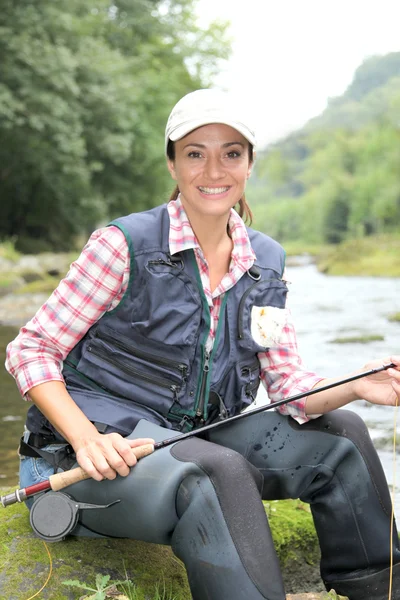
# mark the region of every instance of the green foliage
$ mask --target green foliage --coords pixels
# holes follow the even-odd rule
[[[248,196],[254,209],[254,223],[281,242],[301,240],[306,243],[337,244],[347,240],[398,232],[400,219],[400,53],[393,53],[386,56],[369,58],[356,72],[353,82],[342,96],[330,102],[326,110],[300,130],[262,152],[258,161],[255,181],[249,183]]]
[[[90,596],[90,600],[106,600],[107,592],[113,587],[115,587],[113,583],[109,585],[110,575],[105,575],[97,574],[95,583],[96,587],[94,588],[88,585],[77,580],[68,580],[63,582],[63,584],[72,587],[76,587],[87,591],[96,592]]]
[[[394,234],[386,235],[371,236],[345,241],[338,245],[332,246],[322,246],[314,252],[318,269],[322,272],[332,275],[379,276],[400,277],[400,262],[398,258],[400,251],[400,236]]]
[[[390,315],[389,314],[388,320],[392,322],[399,322],[400,324],[400,312],[396,312],[398,313],[394,313]]]
[[[4,0],[0,14],[0,54],[2,58],[0,79],[0,238],[15,236],[17,247],[23,239],[44,240],[49,246],[60,251],[69,248],[74,237],[119,214],[147,208],[165,200],[170,184],[163,154],[163,133],[168,112],[181,95],[195,88],[208,85],[221,59],[227,56],[229,48],[225,38],[225,25],[216,22],[205,32],[196,27],[194,0],[118,0],[111,4],[105,0],[99,0],[95,4],[74,0],[64,3],[39,0],[20,3]]]

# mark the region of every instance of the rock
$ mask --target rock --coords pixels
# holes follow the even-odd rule
[[[3,297],[0,297],[0,325],[5,326],[5,325],[17,327],[21,327],[34,316],[35,313],[48,298],[49,294],[42,294],[29,294],[25,295],[9,294]]]
[[[72,261],[77,257],[72,254],[66,253],[44,253],[36,255],[24,255],[15,261],[10,261],[0,257],[0,324],[20,327],[33,317],[38,308],[45,302],[60,280],[67,272]]]
[[[29,523],[29,514],[25,505],[16,504],[0,510],[0,599],[19,600],[31,597],[44,587],[39,596],[40,600],[76,600],[81,597],[85,590],[65,585],[65,581],[76,580],[94,588],[97,574],[110,575],[111,581],[129,579],[137,585],[144,597],[151,599],[156,597],[157,587],[162,598],[164,589],[167,598],[172,597],[178,600],[188,600],[190,596],[185,570],[182,564],[173,554],[169,547],[122,539],[92,539],[69,537],[61,542],[47,544],[34,536]]]
[[[135,583],[143,596],[150,600],[161,596],[178,600],[188,600],[190,596],[185,570],[182,564],[173,554],[169,547],[122,539],[92,539],[69,537],[61,542],[46,544],[34,535],[30,527],[28,509],[22,504],[14,504],[0,511],[0,597],[9,600],[19,600],[30,597],[44,587],[39,596],[41,600],[71,600],[81,598],[85,590],[65,585],[66,580],[75,580],[93,587],[98,575],[110,575],[110,582],[129,579]],[[319,553],[316,535],[308,506],[296,500],[264,502],[281,565],[289,600],[343,600],[336,595],[326,593],[319,576]],[[50,573],[49,581],[44,585]]]
[[[330,592],[312,593],[296,594],[292,595],[292,594],[287,595],[286,600],[348,600],[347,597],[339,596],[335,592],[331,590]]]

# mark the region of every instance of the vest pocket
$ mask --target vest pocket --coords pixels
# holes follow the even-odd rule
[[[242,389],[242,403],[248,406],[253,403],[256,397],[257,393],[260,383],[260,364],[258,359],[255,359],[252,363],[241,368],[241,374],[245,381],[245,383]],[[242,406],[242,410],[247,406]]]
[[[251,356],[245,361],[232,367],[220,384],[213,385],[211,391],[216,391],[221,397],[227,410],[228,416],[232,416],[239,413],[253,402],[258,390],[260,383],[260,364],[257,356]]]
[[[278,279],[269,279],[256,282],[244,293],[239,303],[237,328],[239,344],[242,348],[252,350],[256,353],[265,351],[271,345],[268,341],[272,336],[265,335],[265,345],[263,345],[264,332],[260,330],[260,335],[253,335],[255,330],[253,320],[259,317],[261,320],[263,308],[267,312],[279,312],[285,310],[286,296],[288,291],[285,281]]]
[[[111,332],[107,330],[97,330],[84,344],[81,358],[77,366],[77,371],[88,377],[103,389],[111,394],[146,405],[166,415],[171,406],[175,403],[179,404],[179,400],[185,392],[188,367],[186,363],[137,348],[132,341],[121,335],[117,338],[117,332]]]

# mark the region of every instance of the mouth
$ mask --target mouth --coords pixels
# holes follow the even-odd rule
[[[199,189],[201,193],[208,195],[216,195],[226,193],[230,188],[230,186],[218,187],[213,188],[200,186],[197,188]]]

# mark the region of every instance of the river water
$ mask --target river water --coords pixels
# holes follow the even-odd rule
[[[400,278],[336,277],[322,275],[312,263],[287,268],[287,278],[290,282],[289,302],[295,321],[300,352],[307,367],[324,376],[343,376],[360,367],[373,358],[379,358],[400,352],[400,324],[388,321],[389,315],[400,311]],[[16,449],[23,426],[27,405],[20,399],[13,380],[4,370],[0,368],[0,488],[17,485],[18,459]],[[351,409],[359,413],[367,423],[379,453],[390,486],[394,486],[394,496],[397,515],[400,520],[400,456],[396,464],[393,448],[394,430],[397,436],[397,449],[400,453],[400,411],[397,419],[397,408],[371,406],[360,400],[352,404]],[[2,326],[0,330],[0,362],[4,364],[5,346],[17,333],[17,328]],[[379,335],[384,339],[367,343],[333,343],[336,338]]]
[[[388,357],[392,354],[400,354],[400,323],[388,321],[389,316],[400,311],[400,278],[351,277],[327,276],[319,273],[313,263],[295,267],[287,266],[287,278],[290,282],[288,301],[295,322],[300,353],[307,368],[327,377],[344,377],[351,372],[360,368],[371,359]],[[362,401],[357,401],[346,407],[360,414],[367,424],[372,438],[376,446],[394,497],[394,503],[398,520],[400,519],[400,408],[376,406]],[[382,336],[382,341],[371,341],[367,343],[334,343],[337,339],[372,336]],[[396,453],[392,452],[396,441]],[[263,399],[266,394],[261,393]]]

